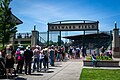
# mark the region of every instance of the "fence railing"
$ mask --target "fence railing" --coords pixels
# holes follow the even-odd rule
[[[42,43],[47,43],[47,41],[40,36],[39,37],[39,41]]]
[[[31,38],[32,37],[32,33],[16,33],[14,38],[16,39],[21,38]]]

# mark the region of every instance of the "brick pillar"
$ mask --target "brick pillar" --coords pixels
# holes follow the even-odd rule
[[[31,47],[36,47],[34,46],[38,45],[39,37],[39,32],[35,30],[33,30],[32,33],[31,43]]]
[[[113,36],[112,49],[112,57],[115,58],[120,58],[120,46],[119,42],[120,44],[119,39],[119,28],[118,30],[117,26],[115,22],[115,28],[113,30]]]

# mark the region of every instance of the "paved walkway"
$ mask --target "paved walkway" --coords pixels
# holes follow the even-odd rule
[[[45,72],[44,70],[40,72],[35,72],[30,75],[20,74],[22,75],[19,74],[18,78],[15,80],[79,80],[80,76],[80,75],[82,68],[83,64],[82,66],[82,60],[78,59],[79,60],[76,59],[74,60],[70,60],[66,62],[57,62],[55,63],[55,67],[50,67],[52,66],[48,67],[51,68]]]
[[[72,60],[68,60],[67,62],[55,62],[55,66],[53,67],[50,66],[48,70],[46,72],[43,70],[40,72],[35,72],[30,75],[20,74],[14,79],[13,80],[79,80],[82,69],[82,68],[88,68],[103,69],[120,69],[120,67],[85,67],[85,66],[83,67],[83,64],[82,59],[76,59]],[[7,80],[11,80],[13,79],[5,79]]]

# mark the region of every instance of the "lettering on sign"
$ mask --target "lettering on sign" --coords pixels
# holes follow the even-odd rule
[[[83,24],[48,24],[49,31],[74,31],[79,30],[77,31],[82,30],[98,30],[98,23],[83,23],[85,24],[81,23]]]

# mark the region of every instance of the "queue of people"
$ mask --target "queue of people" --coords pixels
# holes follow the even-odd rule
[[[24,68],[25,70],[24,74],[25,73],[26,74],[31,74],[31,72],[34,72],[36,70],[38,72],[42,70],[42,68],[46,68],[44,70],[46,71],[49,67],[49,62],[51,66],[55,66],[54,62],[57,61],[63,61],[64,57],[65,57],[64,55],[64,51],[61,50],[64,50],[63,47],[59,47],[59,49],[58,51],[58,47],[54,46],[50,46],[50,47],[43,48],[39,46],[37,46],[34,48],[29,47],[29,46],[25,48],[21,47],[17,48],[19,49],[14,50],[12,46],[10,45],[9,44],[6,48],[6,49],[0,51],[0,65],[3,65],[1,66],[0,66],[0,70],[2,69],[4,73],[2,73],[6,75],[6,78],[8,78],[9,74],[9,72],[11,76],[13,71],[14,65],[15,64],[17,65],[16,68],[15,67],[17,73],[19,74],[23,73],[23,70]],[[59,57],[58,55],[59,53]]]
[[[6,48],[6,49],[0,51],[0,65],[3,65],[1,66],[0,66],[0,70],[3,70],[4,73],[2,74],[5,74],[8,79],[9,72],[11,76],[13,71],[14,65],[15,64],[17,64],[16,68],[15,68],[17,73],[19,74],[24,73],[30,76],[31,72],[36,72],[34,71],[40,72],[42,70],[47,71],[45,70],[49,69],[49,63],[51,66],[55,66],[55,62],[59,62],[64,61],[68,59],[77,59],[81,58],[83,53],[81,52],[83,52],[82,48],[80,48],[77,46],[71,46],[66,48],[63,46],[57,46],[51,45],[53,46],[45,47],[37,46],[32,48],[29,46],[25,47],[27,48],[19,47],[18,49],[14,50],[12,46],[8,45]],[[96,62],[96,54],[95,50],[92,54],[92,57],[93,63]],[[101,56],[104,55],[105,51],[102,46],[101,50],[101,54],[100,54]],[[24,68],[24,72],[23,71]],[[0,74],[1,76],[1,72]]]
[[[4,59],[3,60],[2,64],[4,63],[5,74],[8,79],[9,72],[11,76],[13,71],[14,65],[15,64],[16,64],[16,68],[15,66],[16,71],[18,74],[25,73],[25,74],[30,75],[31,73],[36,71],[39,72],[42,70],[46,70],[45,71],[49,68],[49,63],[51,67],[52,66],[55,66],[55,62],[67,61],[65,60],[70,59],[76,59],[80,58],[80,53],[81,51],[79,47],[75,47],[71,46],[66,49],[65,48],[64,46],[57,46],[51,45],[53,46],[45,47],[37,46],[32,48],[29,46],[25,47],[27,48],[19,47],[15,51],[11,45],[8,45],[6,48],[6,49],[0,51],[0,57]],[[24,72],[23,71],[24,68]]]

